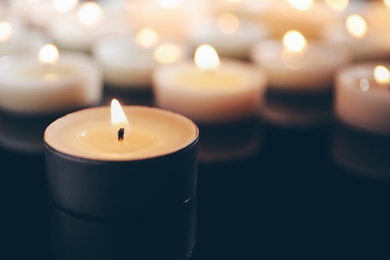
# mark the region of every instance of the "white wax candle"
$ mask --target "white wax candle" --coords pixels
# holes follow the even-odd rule
[[[268,36],[268,32],[265,27],[246,20],[240,19],[232,13],[223,13],[219,17],[211,19],[207,19],[204,21],[199,21],[192,26],[188,31],[188,37],[192,43],[196,46],[207,43],[213,46],[220,56],[232,58],[247,59],[249,56],[250,50],[253,45],[263,40]]]
[[[175,64],[161,66],[156,69],[153,74],[153,89],[156,102],[160,107],[180,113],[196,121],[204,123],[213,123],[233,121],[238,120],[254,115],[262,104],[266,81],[266,74],[259,68],[250,64],[233,60],[222,59],[219,67],[219,58],[211,46],[200,46],[195,55],[196,65],[193,61],[189,61]]]
[[[92,46],[92,53],[101,67],[104,75],[104,80],[108,87],[132,90],[150,89],[151,83],[151,77],[153,69],[160,63],[172,63],[182,61],[190,56],[190,48],[181,41],[174,39],[159,39],[158,34],[149,28],[144,28],[135,35],[110,35],[99,40]]]
[[[30,53],[17,54],[3,57],[0,61],[0,107],[7,110],[17,113],[30,114],[44,114],[98,104],[102,97],[102,78],[100,70],[96,63],[89,57],[79,53],[65,52],[61,52],[58,61],[51,49],[46,49],[48,53],[41,52],[41,60],[38,59],[38,55]]]
[[[335,110],[339,119],[351,126],[370,132],[386,134],[390,134],[390,95],[389,74],[388,69],[390,66],[388,63],[383,64],[375,62],[361,62],[345,68],[339,71],[336,78],[336,91]],[[377,66],[383,66],[377,71],[377,76],[374,73]]]
[[[346,20],[341,22],[328,24],[324,29],[322,33],[322,37],[326,43],[335,45],[335,47],[348,49],[352,54],[354,60],[381,59],[386,57],[390,57],[390,48],[388,44],[390,40],[390,31],[386,28],[375,26],[369,26],[362,16],[354,14],[347,17]]]
[[[269,87],[275,90],[284,91],[291,91],[318,92],[330,90],[333,83],[335,71],[342,66],[350,62],[352,56],[345,50],[336,48],[319,43],[311,42],[307,43],[304,37],[298,31],[288,31],[282,40],[274,39],[267,40],[260,43],[255,46],[252,51],[252,60],[259,65],[267,72]]]
[[[72,113],[53,122],[45,131],[45,142],[49,144],[54,149],[62,153],[85,159],[107,161],[131,161],[140,160],[162,156],[176,152],[188,146],[196,140],[198,136],[198,128],[192,121],[180,115],[167,111],[156,108],[137,106],[123,106],[124,114],[128,121],[128,127],[124,129],[126,135],[123,141],[118,141],[117,134],[117,129],[111,125],[111,113],[109,107],[97,107],[86,109]]]

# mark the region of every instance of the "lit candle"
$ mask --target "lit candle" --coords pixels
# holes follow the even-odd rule
[[[250,50],[254,44],[259,42],[266,38],[268,35],[267,29],[265,27],[247,20],[240,19],[235,15],[231,13],[225,13],[220,15],[217,19],[208,19],[204,21],[200,21],[188,30],[188,39],[197,46],[206,43],[212,45],[216,50],[220,56],[233,58],[246,59],[249,57]]]
[[[151,85],[151,75],[154,68],[159,64],[166,64],[178,62],[189,57],[190,53],[190,48],[181,41],[174,39],[161,39],[156,32],[156,31],[150,28],[143,28],[134,35],[114,35],[103,37],[94,44],[92,48],[92,53],[102,68],[105,82],[109,87],[125,90],[149,90]]]
[[[178,114],[156,108],[135,106],[126,106],[122,109],[117,101],[113,99],[111,109],[107,107],[95,107],[74,112],[56,120],[46,128],[44,139],[46,149],[47,175],[50,194],[54,202],[69,210],[82,214],[103,217],[119,218],[138,217],[158,214],[170,209],[176,208],[183,204],[193,196],[196,188],[198,128],[192,121]]]
[[[268,76],[269,86],[272,90],[296,92],[318,92],[329,91],[333,83],[334,72],[340,67],[350,62],[350,53],[344,50],[333,48],[317,42],[307,42],[305,38],[300,32],[294,30],[287,32],[284,36],[282,41],[274,39],[266,40],[256,45],[252,51],[252,60],[263,68],[266,72]]]
[[[386,28],[375,26],[369,26],[364,18],[357,14],[351,14],[346,18],[344,22],[333,23],[328,25],[324,28],[322,37],[326,43],[335,45],[338,48],[344,48],[350,50],[355,61],[360,60],[367,60],[382,59],[386,57],[390,57],[390,49],[388,45],[390,38],[390,32]]]
[[[99,103],[102,97],[102,82],[100,70],[95,62],[89,57],[79,53],[65,52],[59,53],[57,48],[53,44],[48,44],[41,48],[38,57],[36,53],[23,53],[3,57],[0,61],[0,108],[16,113],[29,114],[47,114],[65,111],[86,106],[94,105]]]
[[[374,133],[390,134],[390,74],[388,70],[389,64],[378,64],[375,62],[361,62],[340,70],[336,78],[336,97],[335,108],[338,118],[343,122],[355,128]]]
[[[254,115],[262,104],[266,81],[266,74],[259,68],[247,63],[226,59],[220,61],[215,49],[208,45],[201,45],[197,50],[195,54],[195,63],[191,61],[161,66],[155,69],[153,76],[153,91],[157,106],[180,113],[196,121],[204,123],[214,123],[234,121],[240,120]]]
[[[108,34],[126,33],[132,30],[122,19],[122,15],[115,12],[110,13],[100,5],[94,2],[85,2],[77,8],[77,12],[71,12],[56,19],[50,24],[48,24],[48,34],[52,37],[54,42],[62,49],[67,49],[72,50],[89,52],[91,50],[91,46],[101,37]]]

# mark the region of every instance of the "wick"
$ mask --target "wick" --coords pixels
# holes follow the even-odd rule
[[[120,128],[118,131],[118,141],[123,141],[124,139],[124,133],[125,129],[124,128]]]

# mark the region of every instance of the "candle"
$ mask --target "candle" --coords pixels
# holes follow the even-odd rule
[[[247,63],[226,59],[220,61],[215,49],[208,45],[202,45],[197,48],[195,55],[195,63],[191,61],[161,66],[155,69],[153,76],[153,92],[157,106],[180,113],[198,122],[207,123],[211,123],[230,122],[240,120],[254,115],[262,104],[266,81],[266,74],[259,68]]]
[[[235,15],[231,13],[223,13],[216,19],[208,19],[202,22],[200,21],[188,30],[188,37],[192,43],[193,43],[197,46],[206,43],[212,45],[216,50],[220,56],[241,59],[248,59],[250,50],[254,44],[261,41],[267,37],[268,33],[265,27],[247,20],[240,19]]]
[[[150,28],[143,28],[134,35],[112,35],[104,37],[96,42],[92,48],[92,53],[101,67],[103,72],[104,80],[108,87],[125,90],[149,90],[151,85],[151,75],[154,68],[160,63],[167,64],[177,62],[187,58],[190,54],[190,50],[188,46],[181,41],[174,39],[161,39],[156,32],[156,31]]]
[[[369,26],[364,18],[357,14],[351,14],[346,18],[344,22],[333,23],[328,25],[324,28],[322,38],[327,42],[334,45],[338,48],[344,48],[350,50],[353,56],[354,61],[365,60],[371,59],[372,60],[390,57],[390,49],[387,43],[390,41],[390,34],[387,28],[375,26]]]
[[[108,34],[126,33],[132,30],[123,20],[122,14],[116,11],[110,12],[102,6],[94,2],[84,2],[77,10],[77,12],[71,12],[56,19],[48,25],[48,34],[52,37],[54,42],[62,49],[67,49],[72,50],[89,52],[95,41]]]
[[[314,42],[308,43],[303,35],[297,31],[293,30],[287,32],[284,36],[282,41],[275,39],[266,40],[254,46],[251,56],[253,61],[261,66],[267,72],[270,89],[285,92],[312,92],[310,93],[329,91],[332,85],[335,71],[342,66],[350,62],[350,54],[345,50],[333,48],[319,42]]]
[[[343,122],[353,127],[370,133],[385,134],[390,134],[390,119],[389,115],[390,109],[390,74],[388,70],[389,66],[387,63],[379,64],[375,62],[361,62],[345,68],[339,71],[336,78],[336,92],[335,109],[337,117]]]
[[[156,108],[137,106],[126,106],[122,109],[118,101],[113,100],[111,106],[111,113],[109,107],[97,107],[81,110],[67,115],[58,119],[48,126],[45,132],[44,139],[46,151],[47,173],[49,192],[54,202],[69,210],[87,215],[108,218],[139,217],[158,214],[170,209],[176,208],[188,201],[194,194],[196,188],[198,128],[192,121],[178,114]]]
[[[71,110],[82,107],[98,104],[102,97],[102,86],[101,73],[97,65],[91,58],[81,53],[65,52],[59,53],[57,48],[53,44],[48,44],[41,48],[39,55],[32,53],[24,53],[6,56],[0,60],[0,108],[4,109],[10,112],[24,114],[48,114]]]

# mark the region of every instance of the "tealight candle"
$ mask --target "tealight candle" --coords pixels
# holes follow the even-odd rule
[[[241,59],[247,59],[249,56],[250,50],[254,44],[259,42],[267,37],[268,33],[265,27],[247,20],[240,19],[235,15],[231,13],[225,13],[220,15],[217,19],[207,19],[206,21],[197,23],[192,28],[188,30],[188,39],[197,46],[206,43],[212,45],[216,50],[220,56]]]
[[[336,114],[341,121],[355,128],[365,131],[373,133],[390,134],[390,119],[389,115],[390,111],[390,74],[388,70],[390,65],[386,63],[382,64],[378,64],[375,62],[361,62],[345,68],[339,71],[336,78],[336,91],[335,110]]]
[[[167,64],[177,62],[187,58],[190,54],[190,48],[181,41],[175,40],[161,39],[155,31],[150,28],[143,28],[134,35],[113,35],[104,37],[96,42],[92,48],[92,53],[101,67],[103,72],[104,80],[108,87],[125,90],[149,90],[151,85],[151,75],[154,68],[160,63]]]
[[[102,95],[102,79],[100,70],[95,62],[89,57],[83,54],[70,52],[65,52],[59,53],[57,48],[53,44],[48,44],[41,48],[39,55],[32,53],[26,53],[4,56],[0,61],[0,108],[4,109],[10,112],[25,114],[49,114],[97,104],[101,101]]]
[[[266,75],[260,68],[247,63],[226,59],[220,61],[215,49],[208,45],[202,45],[196,50],[195,57],[195,63],[191,61],[187,61],[180,63],[160,66],[156,68],[153,74],[153,83],[152,87],[157,106],[180,113],[198,122],[209,124],[241,120],[254,115],[262,104],[266,81]]]
[[[111,104],[111,112],[109,107],[95,107],[74,112],[56,120],[46,129],[44,139],[46,151],[47,174],[49,193],[54,202],[64,208],[81,214],[106,218],[124,218],[150,216],[180,207],[195,194],[197,171],[197,156],[198,128],[192,121],[178,114],[156,108],[137,106],[126,106],[122,109],[118,101],[114,99]]]
[[[322,92],[330,90],[333,83],[334,75],[335,71],[342,66],[350,62],[350,55],[347,51],[330,47],[320,43],[308,43],[305,38],[300,32],[294,30],[287,32],[284,36],[282,41],[274,39],[266,40],[254,46],[251,57],[254,62],[258,64],[267,72],[270,89],[279,91],[300,92]]]
[[[390,32],[386,28],[375,26],[369,26],[366,21],[362,16],[355,14],[350,14],[345,20],[345,22],[340,22],[327,25],[324,29],[322,37],[326,43],[335,45],[338,48],[344,48],[350,50],[355,61],[362,60],[369,60],[382,59],[390,56],[390,48],[387,43],[390,41]]]
[[[94,2],[86,2],[78,8],[77,12],[72,12],[55,19],[52,23],[48,25],[48,34],[52,37],[54,42],[62,49],[67,49],[72,50],[89,52],[95,41],[108,34],[121,33],[126,33],[132,30],[122,19],[121,15],[116,12],[111,14],[105,11],[102,6]]]

